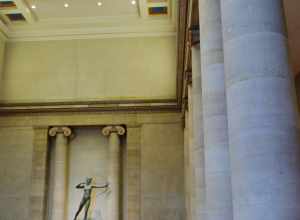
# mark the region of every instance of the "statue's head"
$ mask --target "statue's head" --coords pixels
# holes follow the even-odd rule
[[[87,177],[86,180],[86,184],[88,184],[88,185],[92,183],[92,178],[91,177]]]

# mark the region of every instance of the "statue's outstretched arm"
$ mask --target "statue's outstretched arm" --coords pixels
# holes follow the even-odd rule
[[[80,189],[83,188],[84,188],[84,183],[78,183],[80,184],[76,185],[76,189],[77,187],[79,189],[80,187]]]
[[[110,185],[107,183],[106,184],[97,186],[98,185],[93,185],[92,188],[106,188]]]

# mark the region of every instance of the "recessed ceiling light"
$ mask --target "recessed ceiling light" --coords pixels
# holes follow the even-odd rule
[[[133,5],[137,4],[136,3],[136,0],[132,0],[131,3]]]
[[[97,2],[98,7],[99,6],[102,6],[102,2]]]
[[[31,5],[32,10],[33,9],[36,9],[36,5]]]
[[[68,8],[69,6],[68,2],[67,4],[66,2],[64,5],[65,8]]]

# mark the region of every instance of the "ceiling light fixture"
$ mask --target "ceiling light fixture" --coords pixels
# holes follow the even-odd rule
[[[66,2],[64,5],[65,8],[68,8],[69,6],[68,2],[67,4]]]
[[[102,2],[97,2],[98,7],[99,6],[102,6]]]
[[[32,10],[33,9],[36,9],[36,5],[31,5]]]
[[[132,5],[136,5],[136,0],[132,0],[131,3]]]

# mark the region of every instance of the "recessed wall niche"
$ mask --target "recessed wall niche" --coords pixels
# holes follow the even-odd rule
[[[85,181],[86,177],[93,177],[93,184],[98,185],[104,184],[108,182],[109,162],[109,138],[103,135],[102,132],[103,127],[72,127],[72,133],[68,138],[66,158],[67,164],[67,170],[65,199],[65,204],[60,204],[66,212],[66,219],[73,220],[81,200],[83,193],[83,189],[76,189],[76,185]],[[49,184],[48,193],[47,220],[53,220],[53,210],[58,204],[52,202],[56,199],[53,198],[55,194],[54,189],[55,185],[54,181],[58,176],[54,172],[57,161],[55,150],[56,150],[57,141],[55,136],[50,138],[49,149]],[[106,190],[100,189],[94,189],[91,196],[91,202],[88,217],[89,220],[101,220],[108,219],[108,193],[101,193]],[[82,220],[84,215],[84,209],[78,217],[78,220]],[[123,159],[122,152],[119,156]],[[122,171],[119,175],[122,176]]]

